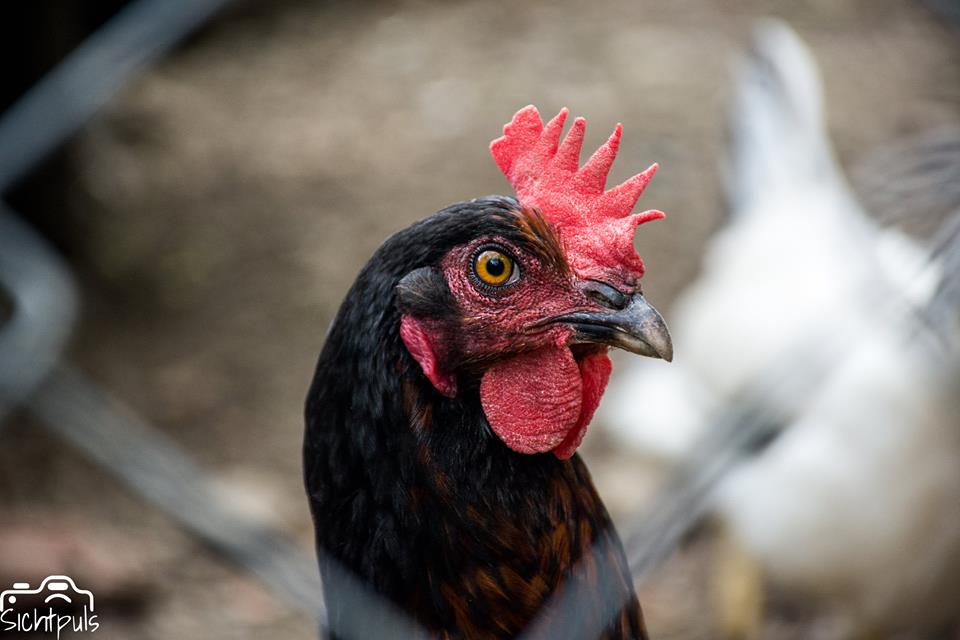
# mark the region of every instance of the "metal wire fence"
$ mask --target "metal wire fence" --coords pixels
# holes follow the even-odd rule
[[[23,405],[44,426],[241,569],[256,577],[279,601],[316,619],[321,627],[328,625],[314,558],[293,542],[288,534],[234,509],[221,499],[209,474],[176,444],[61,358],[77,313],[77,291],[67,266],[6,204],[0,210],[0,288],[9,307],[0,329],[0,418],[13,407]],[[228,0],[137,0],[86,41],[0,119],[0,194],[70,137],[111,95],[227,4]],[[715,427],[665,487],[651,509],[639,515],[628,528],[625,537],[630,566],[638,580],[646,579],[675,549],[706,512],[712,489],[760,443],[773,439],[788,420],[770,409],[770,397],[817,383],[815,379],[797,380],[787,371],[777,370],[739,397],[723,415],[716,416]],[[344,573],[341,583],[350,585],[348,599],[355,614],[336,620],[336,631],[344,637],[401,638],[427,636],[410,619]],[[579,584],[563,591],[530,627],[527,637],[542,637],[553,611],[568,610],[589,596]],[[597,629],[583,630],[585,637],[596,637],[624,604],[610,601]],[[606,549],[593,549],[594,554],[605,555]],[[838,350],[820,349],[826,355]]]

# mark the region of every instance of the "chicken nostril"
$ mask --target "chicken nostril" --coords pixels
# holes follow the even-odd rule
[[[586,282],[584,288],[584,292],[590,297],[601,304],[609,308],[616,310],[622,310],[626,308],[629,303],[630,298],[614,287],[605,283],[591,280]]]

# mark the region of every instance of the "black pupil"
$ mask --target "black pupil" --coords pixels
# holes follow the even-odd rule
[[[505,262],[499,257],[495,256],[491,256],[486,263],[486,269],[491,276],[495,277],[499,277],[505,272],[506,266]]]

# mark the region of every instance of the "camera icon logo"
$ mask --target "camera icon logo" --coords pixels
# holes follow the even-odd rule
[[[54,606],[62,604],[70,604],[80,607],[86,607],[90,612],[94,611],[94,597],[91,591],[78,588],[71,577],[60,575],[54,575],[46,577],[37,588],[31,589],[28,583],[14,583],[11,589],[6,590],[0,593],[0,610],[8,609],[19,601],[27,599],[33,600],[37,597],[41,598],[43,603]]]
[[[35,589],[27,582],[15,582],[11,588],[0,592],[0,631],[10,632],[55,633],[58,639],[64,630],[81,631],[96,631],[99,627],[94,609],[94,597],[91,591],[79,588],[71,577],[63,575],[53,575],[46,577]]]

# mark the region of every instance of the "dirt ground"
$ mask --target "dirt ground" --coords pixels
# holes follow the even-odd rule
[[[850,168],[899,136],[960,121],[960,31],[923,3],[889,0],[599,2],[318,2],[248,3],[221,18],[121,93],[85,130],[72,149],[72,177],[64,212],[80,232],[68,240],[83,288],[83,315],[69,354],[72,362],[171,436],[223,482],[245,497],[245,507],[287,530],[309,549],[311,529],[300,477],[302,403],[327,326],[357,271],[385,236],[451,202],[508,189],[486,148],[516,109],[532,102],[549,116],[565,105],[589,120],[586,147],[596,148],[618,120],[624,123],[623,144],[611,178],[618,181],[656,161],[662,166],[639,206],[667,211],[667,220],[642,227],[636,243],[647,264],[646,291],[668,319],[671,299],[697,273],[699,249],[723,216],[724,109],[731,89],[730,70],[756,19],[770,14],[787,19],[811,45],[825,73],[830,129],[842,162]],[[15,571],[87,573],[111,595],[99,636],[106,638],[312,638],[316,633],[307,617],[285,609],[251,578],[237,571],[90,463],[21,416],[5,426],[0,454],[0,579]],[[656,638],[717,637],[709,591],[711,544],[708,539],[679,554],[642,589],[651,631]],[[602,428],[593,428],[584,450],[603,496],[619,520],[643,508],[656,474],[605,446]],[[813,627],[769,621],[765,638],[813,637]]]

